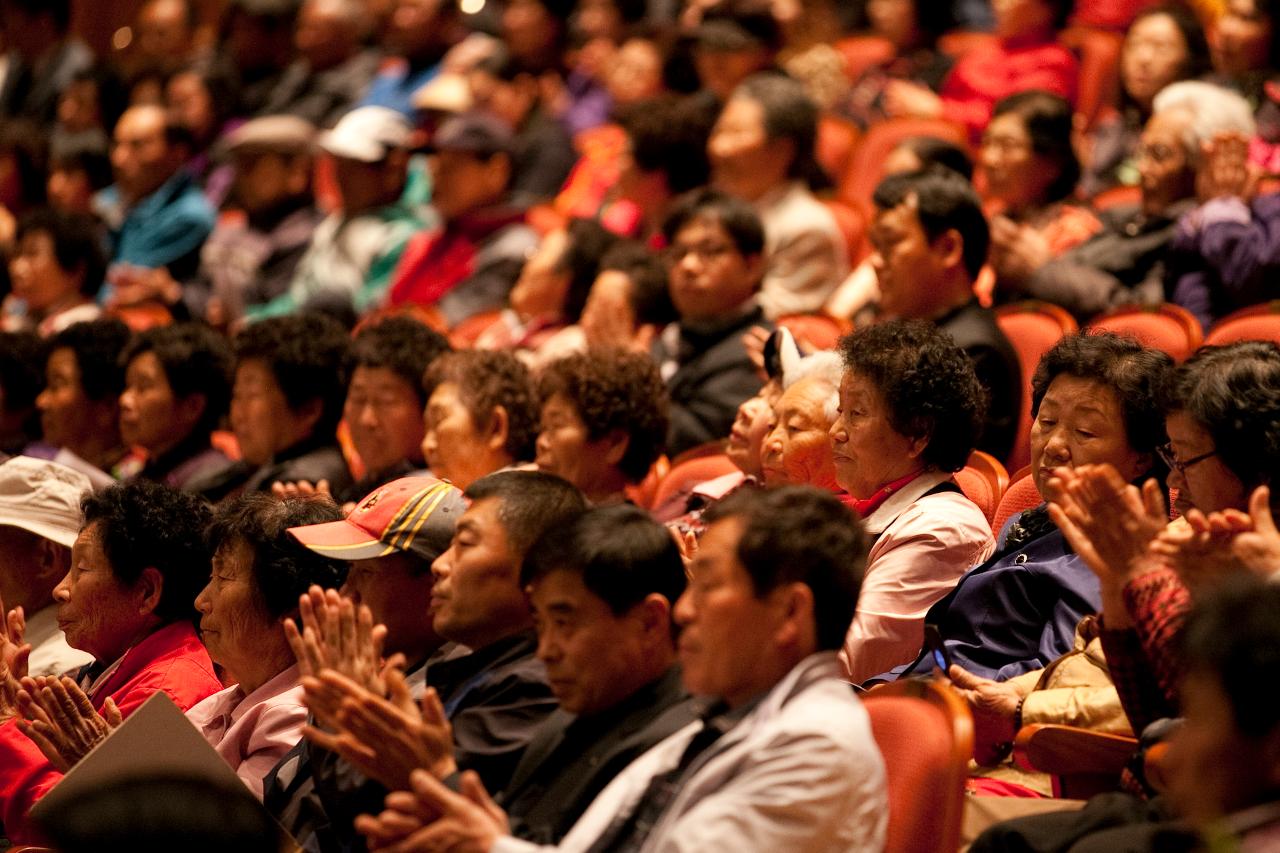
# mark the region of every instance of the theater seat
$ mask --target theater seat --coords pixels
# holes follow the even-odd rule
[[[1204,344],[1217,346],[1247,340],[1265,340],[1280,344],[1280,300],[1274,300],[1267,303],[1249,307],[1233,313],[1219,320],[1209,332],[1204,341]]]
[[[851,330],[851,324],[823,314],[796,314],[779,317],[776,321],[776,325],[788,329],[795,338],[798,344],[807,345],[815,350],[830,350],[835,348],[841,336]]]
[[[1024,511],[1040,505],[1043,501],[1028,467],[1021,470],[1014,476],[1000,501],[992,521],[992,526],[997,536],[1011,517]]]
[[[1138,748],[1138,741],[1133,737],[1097,732],[1065,725],[1047,724],[1031,724],[1018,731],[1014,744],[1014,760],[1026,769],[1047,773],[1052,776],[1055,796],[1073,799],[1086,799],[1097,794],[1118,789],[1121,772]]]
[[[887,773],[889,813],[884,853],[954,853],[959,847],[965,783],[973,747],[973,722],[967,704],[948,684],[940,680],[904,679],[871,689],[864,698],[874,736],[884,758]]]
[[[860,128],[850,120],[830,113],[824,113],[819,116],[814,154],[820,165],[833,180],[847,172],[862,135]]]
[[[651,506],[655,508],[663,506],[681,494],[687,495],[698,485],[739,470],[727,456],[720,454],[691,459],[672,466],[656,487]]]
[[[669,473],[670,463],[666,456],[662,455],[653,463],[647,476],[640,483],[626,487],[627,498],[637,505],[645,509],[650,509],[655,505],[654,500],[659,483]]]
[[[1008,486],[1009,478],[1007,471],[999,461],[985,452],[975,450],[971,454],[965,467],[955,474],[955,478],[963,493],[981,509],[989,524],[992,522],[1001,499]]]
[[[1013,450],[1005,463],[1007,469],[1013,471],[1027,465],[1030,460],[1031,398],[1031,379],[1040,360],[1063,336],[1077,331],[1077,323],[1071,315],[1059,306],[1037,301],[1027,301],[1002,306],[996,310],[997,323],[1013,346],[1017,354],[1023,377],[1022,399],[1019,427]]]
[[[941,119],[929,119],[903,117],[883,120],[868,129],[851,160],[849,170],[837,178],[837,193],[841,199],[852,204],[868,222],[874,212],[872,198],[875,188],[883,177],[883,164],[890,152],[906,139],[917,136],[935,137],[968,148],[967,134],[963,126]]]
[[[866,71],[874,66],[887,62],[894,58],[896,51],[894,44],[887,38],[873,35],[852,35],[836,41],[834,47],[845,59],[845,74],[851,81],[855,81]]]
[[[1156,306],[1128,306],[1116,308],[1089,321],[1088,325],[1091,329],[1112,332],[1133,337],[1146,346],[1157,349],[1168,354],[1177,362],[1185,361],[1201,344],[1203,338],[1199,321],[1189,312],[1180,306],[1170,303],[1163,303]]]

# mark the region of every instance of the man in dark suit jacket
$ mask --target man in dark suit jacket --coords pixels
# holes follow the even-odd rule
[[[972,358],[978,378],[990,396],[985,426],[978,448],[1004,461],[1009,455],[1017,432],[1023,378],[1015,350],[998,327],[992,311],[979,305],[972,286],[986,260],[989,244],[989,229],[976,194],[964,177],[938,166],[921,172],[887,177],[875,190],[874,201],[877,209],[869,234],[873,252],[871,259],[881,290],[880,311],[889,316],[933,321]]]
[[[700,189],[678,199],[664,225],[669,267],[669,290],[680,319],[667,327],[652,349],[670,393],[670,429],[666,450],[671,457],[697,445],[727,437],[740,404],[758,392],[763,382],[751,362],[741,337],[755,325],[770,329],[756,300],[765,265],[763,228],[757,213],[745,202],[714,190]]]

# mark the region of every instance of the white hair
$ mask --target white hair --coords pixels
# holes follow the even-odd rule
[[[1199,160],[1203,143],[1208,142],[1221,133],[1236,132],[1252,137],[1256,132],[1256,124],[1251,107],[1246,99],[1236,92],[1214,84],[1200,81],[1182,81],[1168,85],[1155,96],[1153,103],[1153,115],[1181,111],[1187,114],[1188,120],[1183,132],[1183,142],[1193,163]]]
[[[782,378],[783,390],[788,389],[802,380],[810,378],[820,379],[831,386],[831,392],[824,403],[824,413],[828,420],[834,422],[838,413],[839,398],[838,394],[843,371],[842,359],[835,351],[821,351],[786,364]]]

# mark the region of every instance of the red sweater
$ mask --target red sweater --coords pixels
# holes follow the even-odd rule
[[[113,673],[93,690],[90,698],[95,709],[100,711],[109,696],[126,718],[157,690],[165,691],[183,711],[222,688],[208,653],[190,623],[183,621],[163,626],[129,650]],[[39,843],[38,829],[26,819],[29,809],[61,780],[62,774],[51,766],[37,746],[11,721],[0,726],[0,816],[5,834],[13,844]]]
[[[962,124],[967,128],[975,144],[990,120],[995,103],[1002,98],[1020,91],[1038,89],[1062,96],[1074,104],[1077,91],[1078,63],[1071,50],[1056,42],[1037,40],[1004,40],[991,49],[973,50],[958,61],[944,81],[940,93],[943,103],[943,118]]]

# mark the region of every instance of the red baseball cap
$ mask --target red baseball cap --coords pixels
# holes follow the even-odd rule
[[[361,500],[344,520],[290,528],[289,532],[306,547],[325,556],[348,560],[372,559],[398,552],[410,553],[431,562],[448,548],[457,522],[467,505],[460,490],[451,484],[432,477],[406,477],[385,484]]]

